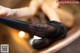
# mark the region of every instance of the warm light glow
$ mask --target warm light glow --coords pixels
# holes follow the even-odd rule
[[[19,37],[22,38],[25,36],[25,32],[24,31],[20,31],[19,33]]]

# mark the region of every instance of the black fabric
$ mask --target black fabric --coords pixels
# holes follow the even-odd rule
[[[50,22],[46,24],[49,24],[51,26],[55,27],[56,29],[47,36],[41,39],[35,39],[33,42],[32,46],[33,48],[38,50],[43,49],[49,46],[54,42],[65,37],[67,33],[67,30],[65,26],[61,23],[54,21],[50,21]]]
[[[43,49],[49,46],[53,43],[53,39],[49,38],[44,38],[42,39],[35,39],[32,44],[32,46],[33,48],[38,50]]]
[[[32,47],[35,49],[39,50],[45,48],[45,47],[49,46],[49,41],[46,39],[35,39],[33,42]]]
[[[51,21],[47,23],[36,23],[26,22],[18,20],[11,19],[7,18],[0,18],[0,23],[1,23],[7,26],[17,29],[17,30],[21,30],[29,33],[30,35],[31,33],[31,36],[37,35],[36,36],[42,37],[42,39],[36,40],[33,41],[33,46],[32,44],[33,48],[38,49],[42,49],[49,46],[50,45],[55,41],[61,39],[66,36],[67,32],[67,30],[65,26],[61,23],[55,21]],[[37,42],[34,42],[35,41]]]
[[[54,26],[56,29],[54,33],[51,33],[52,36],[51,36],[52,38],[57,38],[60,39],[60,38],[64,38],[66,36],[67,33],[67,28],[65,26],[65,25],[59,22],[56,21],[51,21],[49,22],[49,25],[51,25]],[[50,37],[50,36],[49,37]],[[58,37],[59,37],[59,38]]]

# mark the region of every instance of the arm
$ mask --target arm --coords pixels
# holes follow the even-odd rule
[[[12,9],[17,12],[15,14],[14,16],[17,17],[29,16],[33,16],[37,11],[40,5],[40,3],[36,0],[32,0],[30,3],[29,7],[25,7],[17,9]]]
[[[2,16],[7,17],[17,17],[15,18],[20,17],[29,16],[33,16],[36,12],[38,9],[40,5],[40,4],[41,3],[36,0],[32,0],[30,3],[29,7],[25,7],[16,9],[11,9],[6,7],[0,6],[0,17],[4,17]]]

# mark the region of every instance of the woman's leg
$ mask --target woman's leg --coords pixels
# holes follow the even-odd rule
[[[55,10],[59,16],[60,19],[63,24],[66,25],[67,28],[71,28],[72,27],[74,22],[74,18],[72,14],[68,12],[58,8],[55,9]]]
[[[66,27],[70,28],[73,24],[74,20],[72,15],[69,13],[60,9],[56,8],[53,7],[52,9],[52,7],[47,5],[48,4],[43,4],[42,9],[45,14],[49,17],[50,21],[55,21],[63,23]]]
[[[54,10],[47,5],[45,4],[43,4],[41,8],[44,13],[49,17],[50,21],[54,21],[61,22],[58,15],[57,14]]]
[[[43,38],[40,39],[35,39],[32,44],[32,45],[34,49],[39,49],[37,50],[45,48],[52,44],[53,42],[61,39],[65,37],[67,33],[66,27],[62,24],[64,23],[61,23],[61,21],[56,12],[51,8],[45,5],[43,5],[42,8],[43,12],[49,17],[50,21],[51,22],[46,23],[42,24],[44,23],[39,23],[35,24],[37,23],[31,25],[31,27],[33,27],[37,28],[37,32],[36,30],[37,33],[34,33],[38,36]]]

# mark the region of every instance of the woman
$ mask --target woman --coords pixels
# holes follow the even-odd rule
[[[3,17],[9,17],[18,18],[16,17],[20,18],[18,17],[29,16],[34,16],[38,10],[39,9],[41,9],[44,14],[46,14],[46,17],[47,15],[50,20],[48,23],[34,23],[30,24],[29,28],[30,26],[29,31],[30,31],[32,35],[36,35],[42,38],[43,39],[35,39],[32,44],[33,48],[38,49],[42,49],[48,46],[53,43],[53,42],[62,38],[65,37],[67,30],[66,32],[66,27],[70,28],[73,24],[73,20],[74,20],[72,16],[72,15],[69,14],[62,10],[58,8],[59,4],[55,2],[57,2],[57,0],[50,0],[52,1],[48,0],[31,0],[29,7],[26,7],[17,9],[13,9],[1,6],[0,7],[0,16]],[[62,12],[66,14],[67,17],[68,15],[68,18],[62,17],[61,16],[63,16],[64,15],[59,12]],[[31,28],[35,29],[36,27],[36,30],[31,30]],[[61,15],[60,16],[60,17],[58,15],[57,14]]]
[[[29,7],[23,7],[23,8],[19,8],[19,9],[11,9],[11,8],[7,8],[7,7],[0,6],[0,15],[1,17],[15,17],[15,18],[23,17],[23,16],[34,16],[38,10],[39,8],[43,11],[43,13],[45,13],[49,17],[50,20],[58,21],[58,22],[62,22],[62,23],[69,28],[73,25],[74,19],[73,16],[65,11],[64,11],[58,8],[59,4],[57,0],[51,0],[50,2],[49,0],[31,0]],[[63,14],[66,14],[65,17],[67,16],[67,18],[61,17],[60,16],[63,16]],[[61,12],[63,12],[63,14]],[[59,17],[58,15],[60,15]],[[54,13],[54,16],[53,16]],[[59,14],[57,15],[57,14]],[[69,21],[68,21],[69,20]]]

